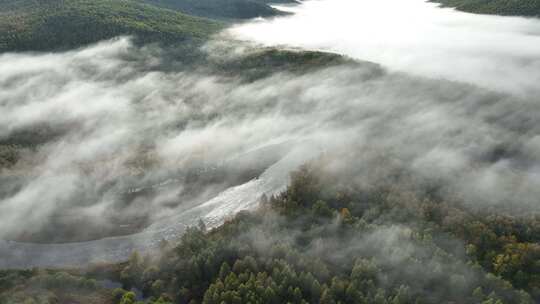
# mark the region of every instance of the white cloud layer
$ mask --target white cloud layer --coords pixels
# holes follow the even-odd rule
[[[445,193],[475,207],[497,206],[513,212],[540,212],[540,105],[538,95],[540,46],[538,46],[539,22],[525,19],[477,16],[436,8],[419,0],[393,1],[314,0],[301,5],[296,16],[240,25],[227,33],[273,45],[281,44],[340,52],[359,58],[379,62],[390,68],[390,72],[365,62],[294,74],[285,71],[248,83],[236,77],[184,70],[159,70],[160,59],[146,48],[133,47],[127,38],[109,41],[78,50],[54,54],[0,54],[0,142],[38,140],[34,147],[22,142],[20,159],[11,167],[0,168],[0,237],[46,230],[60,217],[82,218],[100,227],[116,227],[119,221],[144,217],[152,229],[163,231],[159,238],[200,216],[216,224],[229,214],[250,206],[261,194],[282,189],[291,170],[323,151],[352,150],[356,157],[347,165],[365,168],[365,172],[391,172],[395,164],[422,180],[445,185]],[[96,250],[117,259],[141,242],[140,236],[102,240]],[[38,263],[40,253],[49,258],[73,256],[94,243],[43,247],[29,259]],[[0,248],[12,253],[35,246],[1,243]],[[354,177],[370,182],[372,175]],[[382,154],[391,162],[376,162]],[[78,256],[74,264],[91,257]]]
[[[472,83],[490,89],[518,94],[540,100],[540,25],[540,19],[478,15],[459,12],[448,8],[442,9],[424,0],[311,0],[296,6],[277,7],[296,13],[292,16],[267,20],[261,20],[233,27],[231,31],[235,36],[269,45],[283,45],[336,52],[359,59],[379,63],[392,70],[408,72],[417,75]]]

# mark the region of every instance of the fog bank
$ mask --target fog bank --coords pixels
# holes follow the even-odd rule
[[[440,198],[460,202],[475,209],[518,214],[539,212],[540,182],[540,88],[540,22],[526,19],[478,16],[438,8],[422,1],[390,1],[314,0],[292,8],[297,15],[247,23],[222,34],[274,46],[280,45],[333,51],[380,63],[383,67],[362,61],[297,72],[282,70],[248,82],[241,73],[223,74],[207,69],[195,70],[165,62],[176,69],[162,69],[162,50],[152,47],[134,47],[126,37],[68,52],[49,54],[2,54],[0,60],[0,155],[9,162],[0,162],[0,239],[57,241],[101,238],[113,232],[136,235],[58,246],[0,242],[0,253],[14,258],[3,265],[46,265],[64,262],[78,264],[97,259],[119,261],[131,250],[157,246],[159,239],[173,239],[200,217],[213,226],[242,209],[253,208],[262,194],[274,194],[285,188],[290,171],[320,155],[346,155],[339,165],[357,168],[354,178],[367,185],[383,180],[398,170],[407,173],[418,188],[437,189]],[[212,41],[206,48],[215,60],[236,60],[262,50],[234,41]],[[59,232],[71,234],[56,239]]]
[[[419,0],[314,0],[304,2],[298,6],[279,6],[280,9],[291,11],[295,15],[267,20],[259,20],[234,27],[230,31],[234,36],[268,45],[283,45],[341,53],[362,60],[373,61],[395,71],[402,71],[422,76],[466,82],[493,90],[517,94],[539,100],[540,90],[540,19],[478,15],[459,12],[448,8],[441,9],[435,4]]]
[[[246,82],[235,76],[221,76],[189,70],[163,71],[157,68],[160,59],[146,48],[132,47],[128,39],[119,39],[76,51],[57,54],[7,54],[0,57],[0,88],[2,145],[14,145],[19,150],[16,162],[1,169],[0,208],[0,236],[24,235],[47,231],[54,236],[59,229],[88,225],[115,231],[130,223],[142,223],[140,227],[129,227],[126,232],[139,230],[166,216],[174,215],[204,203],[230,187],[237,186],[264,175],[265,170],[287,155],[296,155],[292,163],[301,164],[322,152],[349,151],[358,154],[355,165],[390,172],[397,166],[413,173],[422,181],[444,185],[445,191],[473,206],[504,206],[517,212],[536,210],[540,179],[539,160],[540,104],[452,82],[411,77],[404,74],[389,73],[372,64],[362,63],[338,66],[300,74],[276,73],[253,82]],[[277,171],[281,181],[258,193],[248,191],[252,201],[268,191],[282,188],[287,182],[286,175],[295,168],[288,165]],[[213,200],[211,205],[219,209],[219,204],[229,205],[228,210],[238,210],[233,203]],[[374,160],[382,154],[394,159],[393,163],[379,163]],[[219,221],[226,213],[213,211]]]

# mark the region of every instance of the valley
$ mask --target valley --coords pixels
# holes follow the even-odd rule
[[[456,1],[392,0],[366,1],[344,0],[276,1],[256,0],[45,0],[8,0],[0,2],[0,271],[0,304],[83,303],[127,304],[212,303],[476,303],[489,304],[540,302],[540,189],[540,122],[540,22],[537,1],[471,0]]]

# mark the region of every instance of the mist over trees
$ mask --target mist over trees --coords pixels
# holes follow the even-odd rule
[[[135,303],[135,293],[124,291],[134,288],[156,303],[396,303],[535,303],[540,295],[539,265],[540,249],[539,242],[540,220],[539,216],[513,217],[487,211],[472,211],[458,201],[441,201],[435,193],[410,182],[406,172],[398,172],[392,177],[377,180],[377,175],[370,175],[371,184],[355,179],[361,169],[344,165],[356,157],[326,155],[292,173],[291,185],[281,195],[261,198],[261,207],[253,212],[242,212],[218,228],[209,230],[203,222],[191,228],[182,236],[178,245],[165,242],[161,244],[161,253],[148,256],[133,253],[128,262],[114,266],[95,266],[88,269],[83,279],[60,273],[47,274],[3,272],[3,300],[15,299],[14,286],[27,286],[27,298],[32,296],[37,284],[63,296],[67,284],[74,284],[74,290],[98,290],[109,303]],[[105,276],[122,282],[125,290],[103,289],[95,280]],[[67,280],[62,286],[56,285],[59,280]]]
[[[327,1],[303,3],[298,17],[270,6],[268,0],[8,0],[0,2],[0,291],[0,304],[129,304],[316,303],[435,304],[439,303],[524,304],[540,303],[540,104],[538,98],[540,20],[478,16],[415,1],[360,2],[333,0],[344,7],[331,7]],[[538,1],[482,1],[440,0],[441,4],[469,12],[507,15],[538,16]],[[429,17],[426,23],[386,24],[391,19],[412,21],[411,16]],[[392,19],[353,9],[358,7],[388,10]],[[363,22],[372,22],[350,27],[351,18],[360,15]],[[408,5],[422,10],[418,16],[404,10]],[[235,21],[263,17],[228,27]]]
[[[208,122],[226,117],[208,112],[202,114],[195,103],[191,112],[199,115],[198,127],[190,131],[202,135],[208,132],[246,132],[231,122],[249,123],[263,134],[268,131],[265,115],[278,119],[278,112],[288,116],[272,131],[297,135],[298,125],[302,126],[297,146],[322,157],[293,173],[287,191],[263,198],[259,209],[232,217],[221,227],[210,230],[203,222],[197,227],[189,228],[180,240],[161,244],[162,253],[146,256],[135,252],[126,263],[108,265],[66,275],[54,272],[3,272],[2,300],[16,303],[31,298],[37,301],[52,292],[51,298],[70,299],[75,295],[93,295],[103,303],[132,303],[138,300],[130,290],[133,286],[152,301],[179,303],[284,303],[435,303],[448,302],[471,303],[534,303],[538,298],[539,220],[527,188],[488,188],[499,197],[513,197],[512,205],[497,203],[489,196],[484,197],[468,187],[475,184],[477,171],[471,171],[469,166],[480,167],[504,180],[520,172],[523,185],[535,182],[519,164],[534,162],[533,146],[515,146],[517,130],[513,121],[494,122],[484,117],[485,102],[494,110],[521,100],[459,84],[427,80],[389,73],[375,64],[355,62],[335,55],[269,49],[246,54],[237,58],[217,60],[205,68],[224,78],[210,83],[204,76],[179,76],[190,84],[206,80],[204,90],[188,86],[178,88],[176,73],[155,83],[145,82],[153,93],[157,87],[175,97],[176,89],[214,105],[213,111],[221,111],[223,104],[232,109],[229,123],[207,129]],[[14,119],[12,130],[18,130],[4,139],[4,174],[18,170],[42,149],[55,148],[57,140],[78,129],[69,129],[58,119],[54,128],[29,128],[20,120]],[[487,122],[490,132],[498,132],[505,141],[481,146],[474,150],[461,150],[459,131],[440,137],[423,135],[438,134],[441,124],[435,124],[432,132],[428,127],[433,121],[429,115],[416,120],[415,106],[438,113],[467,109],[461,120],[445,119],[449,128],[456,128],[481,141]],[[447,162],[440,162],[438,167],[431,164],[441,155],[425,148],[436,144],[458,156],[449,171]],[[178,156],[177,150],[190,148],[179,133],[158,150]],[[114,126],[131,125],[131,117],[105,106],[109,119],[115,116]],[[207,153],[223,153],[236,147],[237,141],[230,139]],[[152,173],[156,159],[141,157],[135,163]],[[100,281],[105,278],[121,282],[126,291],[103,287]],[[423,126],[414,132],[396,132],[404,121]],[[493,165],[505,160],[515,165],[511,171],[493,169]],[[97,280],[97,284],[54,283],[58,276],[70,282]],[[366,112],[385,113],[380,120],[363,119]],[[203,180],[211,183],[232,177],[216,170],[216,179]],[[53,164],[73,168],[70,159],[57,159]],[[242,121],[246,114],[259,113],[262,108],[268,114]],[[156,128],[150,116],[144,125],[140,119],[136,125]],[[268,141],[266,136],[251,139],[257,146]],[[145,72],[134,69],[130,76],[147,78]],[[124,210],[140,211],[144,205],[133,204]],[[277,83],[280,89],[254,94]],[[170,115],[171,125],[178,129],[178,116]],[[327,95],[305,94],[308,88]],[[104,99],[106,105],[119,104],[118,100]],[[411,87],[430,94],[418,96]],[[257,182],[260,172],[247,176]],[[241,79],[227,77],[243,71]],[[113,84],[124,75],[113,74]],[[93,115],[89,115],[88,126],[94,126]],[[529,143],[529,137],[519,137],[520,142]],[[94,79],[90,75],[82,73],[81,79]],[[133,158],[128,157],[125,164],[133,166]],[[409,89],[390,92],[388,87]],[[365,133],[366,126],[379,126]],[[465,185],[459,182],[465,178],[472,182]],[[114,41],[122,50],[124,41]],[[353,132],[342,132],[346,124]],[[167,117],[162,114],[158,117],[162,123]],[[7,194],[15,190],[4,187]],[[449,98],[448,90],[456,93]],[[112,75],[105,69],[102,75]]]
[[[540,250],[538,245],[539,217],[521,219],[482,212],[472,212],[457,202],[444,202],[424,193],[400,178],[377,182],[372,185],[357,184],[344,176],[353,176],[359,173],[346,167],[336,170],[336,163],[328,158],[322,158],[294,172],[289,189],[276,197],[262,198],[261,207],[255,212],[239,214],[218,228],[208,231],[203,223],[188,230],[179,245],[163,244],[161,257],[143,257],[135,253],[116,275],[126,288],[137,287],[148,296],[177,303],[449,303],[532,303],[539,297],[538,261]]]

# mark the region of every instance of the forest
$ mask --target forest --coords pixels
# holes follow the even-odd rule
[[[111,1],[107,0],[91,1],[83,1],[71,0],[69,1],[48,1],[40,2],[36,5],[25,5],[27,1],[22,1],[13,7],[9,7],[10,1],[0,4],[2,17],[0,21],[0,51],[28,51],[63,50],[80,46],[121,35],[136,35],[142,43],[159,42],[165,44],[172,42],[185,41],[185,44],[191,41],[196,42],[206,38],[223,27],[216,22],[187,15],[177,12],[162,9],[135,1]]]
[[[193,45],[198,45],[210,35],[223,28],[226,22],[233,20],[252,18],[260,16],[273,16],[282,14],[265,3],[249,0],[205,1],[207,2],[186,0],[179,1],[131,0],[100,0],[96,1],[62,0],[35,1],[30,0],[8,0],[0,2],[0,52],[13,51],[36,51],[63,50],[81,46],[122,35],[135,35],[140,43],[156,42],[165,45],[182,41],[186,48],[185,54],[193,50]]]
[[[482,14],[504,15],[511,16],[532,16],[530,17],[540,16],[540,1],[536,0],[521,0],[517,1],[513,0],[431,0],[434,2],[438,2],[445,6],[457,8],[459,10],[467,12]]]
[[[286,191],[275,197],[261,197],[261,205],[256,211],[240,213],[218,228],[208,230],[203,223],[189,229],[177,244],[162,242],[160,254],[144,255],[134,252],[127,263],[115,265],[98,264],[84,270],[54,270],[2,271],[0,281],[0,303],[62,303],[73,298],[75,302],[96,303],[135,303],[143,298],[153,303],[424,303],[534,303],[540,299],[540,216],[520,217],[504,216],[486,211],[473,211],[457,202],[441,201],[434,190],[420,189],[409,181],[406,172],[396,173],[396,178],[374,181],[371,185],[357,184],[346,176],[358,173],[347,167],[336,170],[335,159],[324,156],[292,173],[292,182]],[[101,282],[105,279],[122,283],[123,288],[106,288]]]
[[[164,8],[180,11],[187,14],[197,16],[222,20],[229,20],[234,19],[239,20],[260,17],[266,17],[283,15],[285,14],[267,5],[264,0],[184,0],[180,1],[172,0],[142,0],[143,2]],[[285,0],[284,2],[293,2],[291,1]]]

